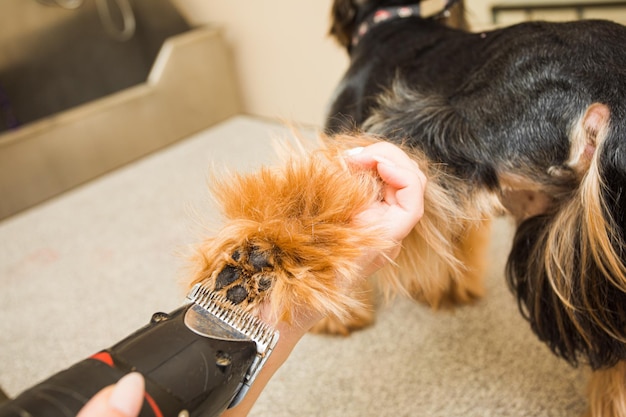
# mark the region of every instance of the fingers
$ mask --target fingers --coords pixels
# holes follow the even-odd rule
[[[378,162],[376,168],[379,175],[383,182],[397,192],[394,196],[396,199],[395,203],[403,208],[408,210],[417,206],[422,207],[422,200],[423,190],[426,180],[424,175],[417,167],[417,165],[408,167],[396,165],[393,162],[381,157],[374,156],[374,159]]]
[[[145,388],[144,378],[137,372],[127,374],[123,377],[114,385],[108,386],[100,391],[82,408],[76,417],[137,417],[140,411],[143,403]]]
[[[421,200],[421,195],[426,183],[426,177],[415,162],[399,147],[388,142],[379,142],[364,148],[355,148],[346,152],[349,161],[365,168],[376,169],[384,182],[397,190],[409,188],[418,193],[417,199]],[[415,199],[406,200],[407,205],[403,208],[409,208],[409,204],[416,203]],[[419,186],[417,190],[412,189]],[[408,192],[403,194],[408,196]]]
[[[375,210],[367,210],[366,216],[370,222],[385,226],[390,232],[390,237],[399,240],[403,239],[412,229],[422,216],[424,211],[423,196],[426,183],[426,177],[415,162],[400,148],[388,142],[379,142],[364,148],[355,148],[346,152],[347,159],[352,163],[367,169],[375,169],[384,183],[383,190],[383,202],[385,207],[379,207]]]
[[[401,149],[397,146],[389,142],[381,141],[365,147],[355,148],[348,150],[345,154],[351,162],[353,162],[368,168],[374,168],[378,162],[378,160],[385,160],[394,165],[402,166],[406,168],[414,168],[419,171],[417,164]]]
[[[384,202],[390,206],[389,217],[393,217],[388,220],[394,221],[396,238],[400,240],[406,237],[423,215],[424,211],[424,204],[423,199],[425,183],[425,178],[422,173],[414,168],[410,169],[399,166],[391,165],[384,163],[378,163],[377,170],[381,178],[385,182],[384,193]]]

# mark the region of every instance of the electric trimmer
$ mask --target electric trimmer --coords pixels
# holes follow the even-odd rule
[[[133,333],[110,348],[103,350],[34,386],[0,407],[0,417],[74,417],[85,403],[101,389],[116,382],[127,373],[137,370],[145,377],[146,392],[140,417],[157,417],[218,416],[226,409],[240,403],[278,341],[279,333],[255,317],[237,307],[225,298],[197,283],[187,295],[186,304],[170,313],[155,313],[148,325]]]

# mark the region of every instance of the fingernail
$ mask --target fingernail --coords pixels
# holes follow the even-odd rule
[[[344,150],[344,155],[349,156],[353,156],[361,153],[364,149],[364,147],[355,147],[357,148],[352,148],[345,151]]]
[[[128,416],[136,416],[143,402],[144,382],[143,377],[137,372],[133,372],[124,376],[116,383],[109,399],[109,405],[113,408]],[[141,397],[141,401],[137,400]]]
[[[372,158],[378,163],[386,165],[390,167],[394,167],[397,165],[388,159],[381,156],[375,155]]]

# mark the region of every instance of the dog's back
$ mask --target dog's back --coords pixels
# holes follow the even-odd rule
[[[394,21],[373,29],[351,51],[351,65],[339,87],[330,109],[326,127],[329,132],[352,130],[357,127],[380,134],[391,140],[408,140],[425,151],[432,159],[455,165],[461,176],[467,177],[466,167],[471,163],[483,166],[482,182],[493,186],[493,164],[515,164],[515,169],[526,169],[525,175],[538,176],[535,180],[554,183],[536,170],[536,165],[560,166],[569,158],[569,133],[573,128],[573,121],[582,115],[591,103],[600,102],[607,104],[613,112],[626,106],[621,100],[626,94],[626,55],[619,52],[626,43],[626,27],[603,21],[586,21],[570,23],[525,23],[502,30],[480,33],[470,33],[448,28],[433,20],[415,17]],[[464,136],[450,134],[454,124]],[[444,122],[437,114],[446,114]],[[439,119],[441,126],[432,127]]]

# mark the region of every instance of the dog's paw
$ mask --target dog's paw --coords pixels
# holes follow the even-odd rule
[[[371,308],[364,308],[357,311],[352,311],[349,317],[345,319],[341,319],[335,316],[328,316],[322,319],[314,326],[310,329],[310,333],[347,336],[351,333],[367,327],[373,324],[375,319],[375,311]]]
[[[269,294],[275,280],[274,271],[277,263],[271,253],[262,251],[256,246],[238,248],[232,254],[221,270],[216,275],[213,288],[214,291],[223,295],[232,303],[241,307],[251,307],[259,305]]]
[[[478,279],[474,280],[468,279],[460,283],[450,277],[446,287],[443,285],[435,290],[431,289],[427,292],[421,287],[414,285],[409,289],[409,295],[416,301],[427,305],[436,309],[451,309],[463,305],[472,304],[480,299],[484,297],[484,289],[482,281]]]

